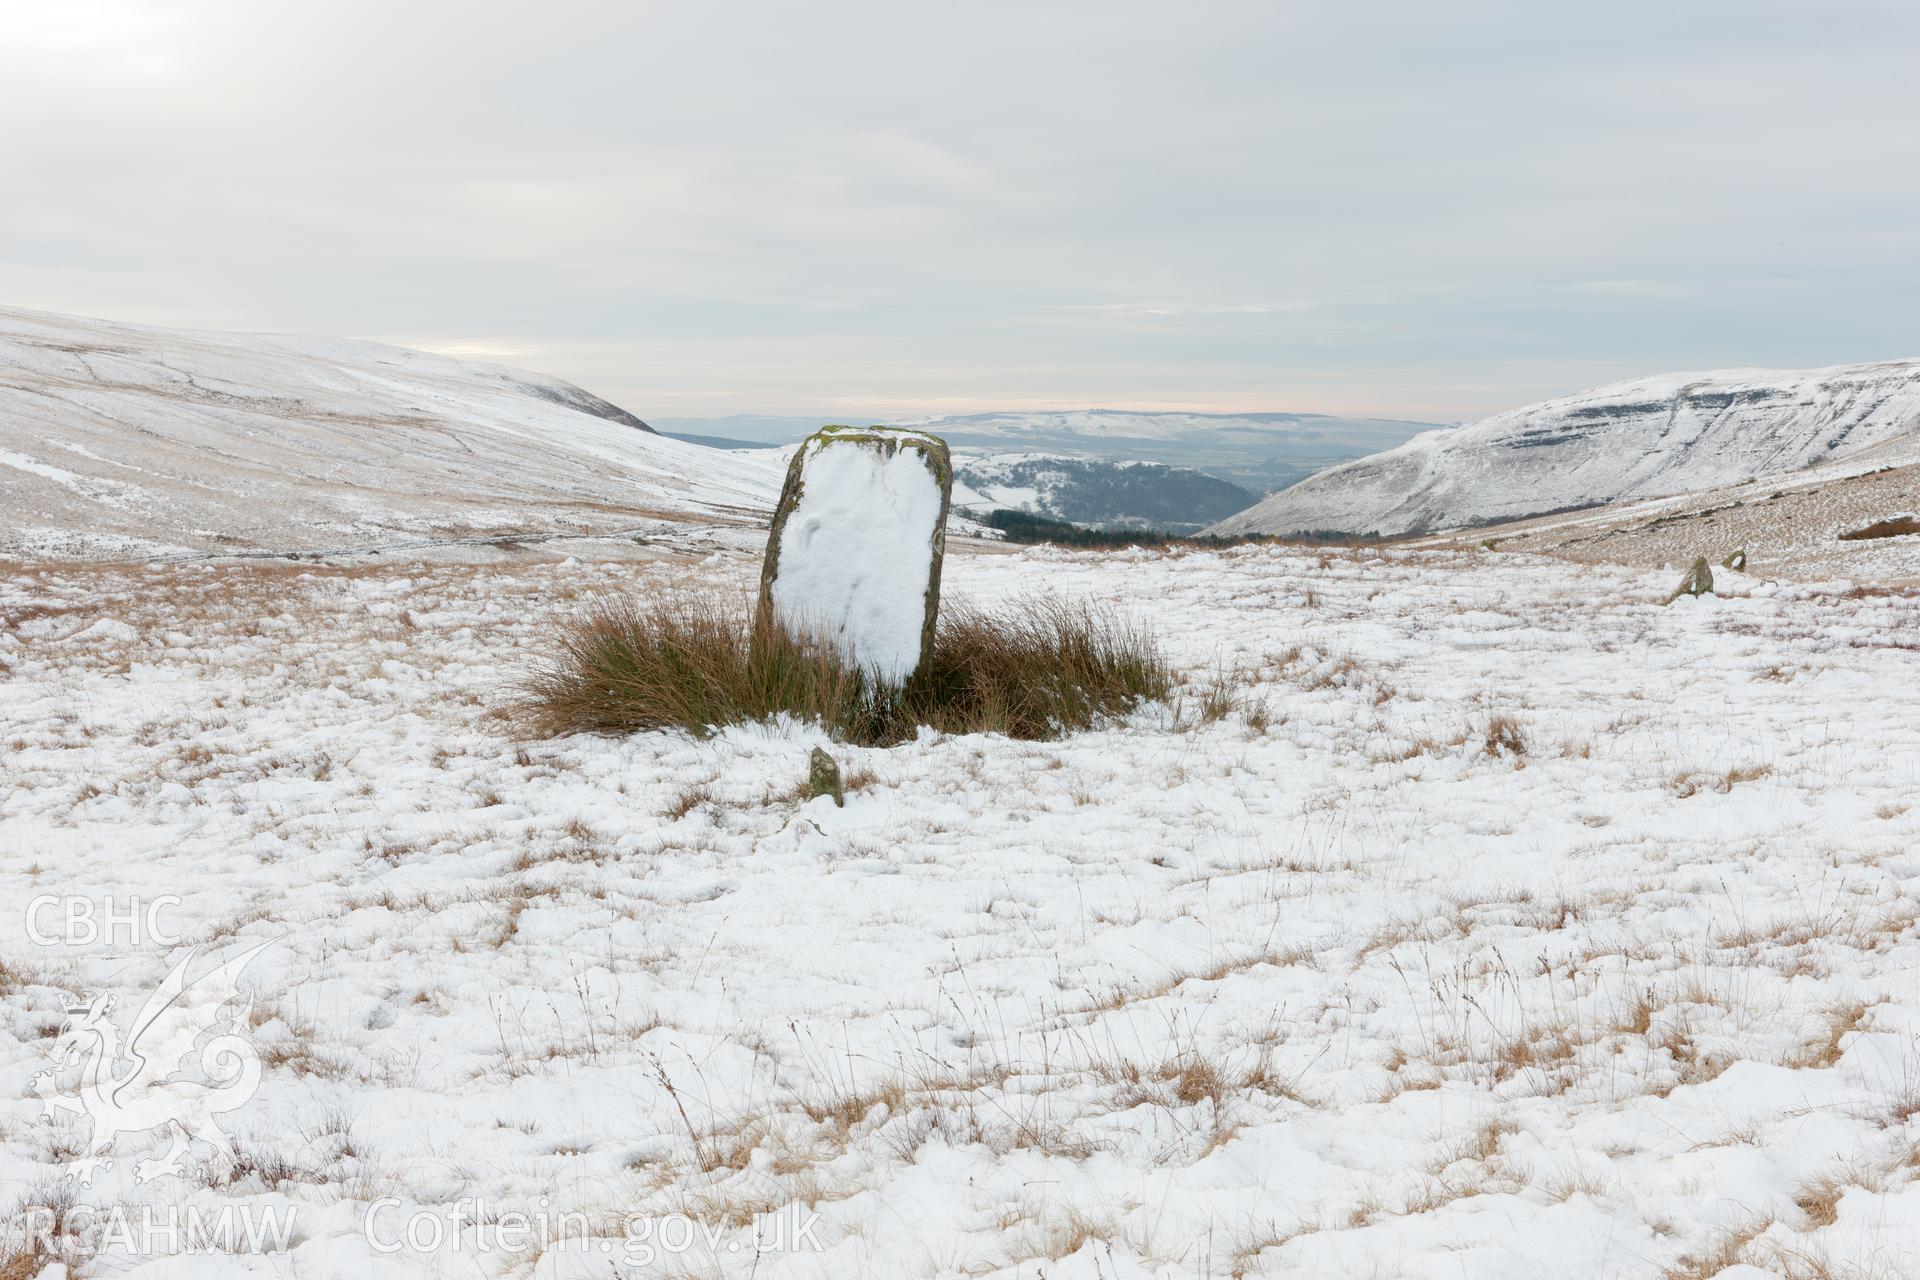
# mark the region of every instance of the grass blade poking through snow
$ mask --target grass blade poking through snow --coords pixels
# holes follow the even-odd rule
[[[782,712],[820,724],[840,740],[877,746],[911,737],[923,725],[948,733],[1000,733],[1027,740],[1057,737],[1171,694],[1171,674],[1150,635],[1094,606],[1033,599],[986,610],[952,604],[943,611],[928,666],[904,689],[873,697],[859,671],[843,665],[829,649],[793,638],[777,628],[756,628],[750,608],[707,601],[645,604],[606,596],[557,628],[552,653],[538,665],[528,685],[529,727],[542,734],[682,729],[698,734],[726,724],[762,721]]]

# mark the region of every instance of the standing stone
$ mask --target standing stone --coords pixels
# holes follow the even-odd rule
[[[1699,597],[1713,592],[1713,576],[1705,556],[1698,555],[1678,587],[1669,599],[1669,603],[1683,595]]]
[[[1738,572],[1745,570],[1747,554],[1743,548],[1730,553],[1722,562],[1724,568]]]
[[[810,755],[809,790],[810,799],[829,795],[839,808],[845,805],[842,775],[838,765],[824,749],[815,746]]]
[[[829,645],[847,664],[859,668],[876,688],[903,686],[932,652],[952,476],[948,447],[942,439],[916,430],[830,426],[807,438],[792,460],[774,517],[763,565],[758,607],[760,623],[777,625],[790,635]]]

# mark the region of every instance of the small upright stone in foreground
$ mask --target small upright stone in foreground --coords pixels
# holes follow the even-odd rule
[[[1713,576],[1705,556],[1697,556],[1678,588],[1669,598],[1669,603],[1683,595],[1696,597],[1713,593]]]
[[[809,794],[811,799],[830,795],[837,807],[844,807],[845,803],[841,771],[831,755],[819,747],[814,747],[810,757]]]
[[[946,442],[933,435],[905,429],[828,427],[806,439],[792,460],[773,521],[764,562],[759,599],[760,622],[774,624],[796,638],[830,645],[844,662],[861,670],[875,688],[903,686],[930,656],[935,625],[952,475]]]

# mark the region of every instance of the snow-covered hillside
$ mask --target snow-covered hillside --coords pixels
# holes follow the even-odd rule
[[[471,536],[617,530],[660,519],[721,518],[764,512],[778,490],[773,460],[712,450],[659,436],[636,417],[574,386],[542,375],[370,343],[298,337],[180,331],[0,308],[0,556],[105,558],[186,551],[309,550]]]
[[[1903,462],[1920,452],[1920,359],[1795,372],[1744,370],[1668,375],[1621,383],[1503,413],[1458,430],[1424,434],[1391,451],[1330,468],[1217,525],[1219,533],[1337,531],[1391,535],[1507,520],[1585,505],[1711,488],[1830,459],[1847,458],[1881,447],[1876,465],[1894,460],[1885,450],[1904,448]]]
[[[996,509],[1013,509],[1081,523],[1138,523],[1161,529],[1190,532],[1243,508],[1255,498],[1249,491],[1206,473],[1160,463],[1068,457],[1049,454],[955,454],[954,475],[967,492],[956,494],[956,506],[975,515]]]

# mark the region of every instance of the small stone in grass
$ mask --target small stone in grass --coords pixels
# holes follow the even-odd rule
[[[809,791],[811,799],[830,795],[838,807],[845,807],[841,770],[831,756],[823,748],[816,747],[811,751],[810,762]]]
[[[1737,572],[1745,569],[1747,554],[1744,549],[1739,549],[1728,555],[1722,562],[1723,567]]]
[[[1697,557],[1678,587],[1669,598],[1669,603],[1683,595],[1687,595],[1696,597],[1713,593],[1713,576],[1705,556],[1701,555]]]

